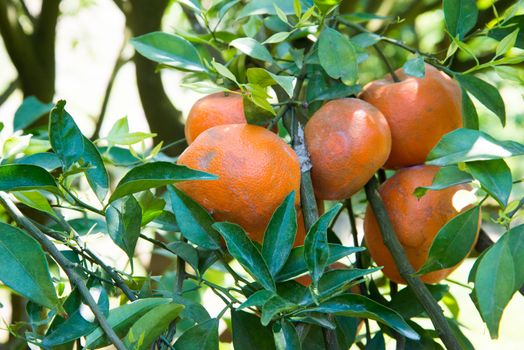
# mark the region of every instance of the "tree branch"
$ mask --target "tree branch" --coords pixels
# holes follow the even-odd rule
[[[0,202],[9,214],[18,224],[26,229],[28,233],[44,247],[67,275],[72,285],[76,287],[84,300],[93,313],[100,326],[104,331],[108,338],[115,346],[119,350],[126,350],[125,346],[110,326],[107,321],[83,280],[78,274],[75,269],[75,265],[65,257],[47,237],[44,233],[37,228],[30,220],[25,217],[11,200],[6,192],[0,192]]]
[[[366,196],[376,217],[384,243],[390,252],[401,275],[405,280],[430,318],[435,328],[446,347],[451,350],[460,350],[461,348],[453,334],[451,329],[444,316],[442,310],[420,278],[412,275],[416,272],[404,253],[404,250],[394,231],[384,205],[378,192],[378,182],[374,175],[365,186]]]
[[[0,95],[0,106],[5,102],[18,87],[19,86],[19,82],[18,78],[17,78],[13,80]]]

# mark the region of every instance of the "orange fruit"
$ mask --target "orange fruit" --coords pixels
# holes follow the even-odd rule
[[[391,153],[385,165],[386,168],[393,169],[424,163],[428,154],[441,138],[445,134],[455,129],[462,127],[461,91],[457,83],[447,75],[426,63],[424,78],[418,78],[406,75],[402,69],[397,70],[396,73],[401,82],[394,82],[390,76],[367,84],[359,97],[377,107],[385,116],[391,129],[392,139]]]
[[[433,166],[416,166],[400,170],[379,187],[379,191],[394,230],[410,262],[416,270],[423,266],[428,257],[429,249],[435,236],[446,223],[461,212],[466,211],[469,207],[457,209],[453,206],[452,199],[459,190],[470,190],[470,185],[459,185],[436,191],[431,190],[418,200],[413,193],[417,187],[431,185],[434,177],[440,168]],[[386,276],[398,283],[405,283],[399,272],[391,255],[384,243],[374,213],[368,204],[364,222],[365,241],[371,256],[378,266],[384,266],[383,271]],[[448,276],[459,264],[453,267],[432,272],[420,277],[426,283],[436,283]]]
[[[295,203],[298,207],[300,200],[300,164],[297,156],[290,146],[276,135],[262,127],[246,124],[232,124],[215,126],[203,132],[179,157],[178,164],[217,175],[219,179],[208,181],[187,181],[176,184],[179,188],[208,210],[217,221],[229,221],[241,225],[250,235],[252,239],[261,242],[267,225],[274,211],[291,191],[295,191]]]
[[[191,144],[201,133],[210,128],[218,125],[233,124],[239,124],[246,123],[243,106],[242,95],[230,93],[219,92],[204,97],[200,99],[192,106],[185,124],[185,137],[188,144]]]
[[[380,111],[367,102],[353,98],[345,98],[331,101],[322,106],[307,123],[305,129],[305,141],[311,157],[312,166],[311,173],[316,196],[321,199],[338,200],[348,198],[362,188],[378,169],[380,169],[389,156],[391,145],[391,134],[386,120]]]

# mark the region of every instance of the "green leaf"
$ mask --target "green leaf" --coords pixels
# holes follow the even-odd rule
[[[247,37],[244,38],[239,38],[232,41],[230,45],[236,48],[240,51],[247,55],[256,59],[270,63],[274,60],[268,50],[260,43],[254,39]]]
[[[156,134],[149,133],[137,132],[129,133],[128,117],[124,117],[115,122],[105,139],[107,140],[110,146],[115,145],[125,145],[129,146],[143,141],[149,138],[156,136]]]
[[[403,318],[408,319],[419,316],[425,312],[424,308],[418,301],[412,289],[413,288],[406,287],[394,294],[387,306],[399,313]],[[449,286],[444,284],[438,285],[426,285],[426,287],[436,301],[440,301],[449,290]]]
[[[318,7],[323,13],[328,13],[332,8],[338,5],[341,1],[342,0],[314,0],[313,2],[317,8]]]
[[[168,304],[171,300],[167,298],[148,298],[144,299],[140,299],[128,304],[125,304],[109,311],[107,319],[108,323],[118,336],[123,337],[131,326],[134,323],[147,312],[156,306]],[[111,344],[105,335],[104,331],[99,327],[86,336],[86,349],[93,349],[109,345]]]
[[[164,209],[166,204],[165,200],[161,198],[154,195],[150,190],[146,190],[137,194],[136,198],[142,210],[142,220],[141,225],[143,226],[154,220],[165,213]]]
[[[520,29],[516,40],[515,47],[524,48],[524,15],[519,15],[513,17],[506,20],[505,21],[503,26],[497,26],[490,30],[488,34],[490,38],[491,37],[500,41],[507,37],[513,32],[517,29]],[[514,5],[517,6],[517,4]]]
[[[424,59],[420,56],[418,56],[414,58],[409,60],[404,64],[403,69],[406,74],[412,76],[419,78],[423,78],[425,75],[425,66]]]
[[[497,88],[478,78],[473,75],[467,74],[469,75],[456,75],[456,78],[459,82],[461,86],[475,97],[486,107],[494,113],[500,120],[503,126],[505,126],[506,120],[506,115],[504,102]]]
[[[80,159],[83,161],[83,166],[89,166],[85,173],[88,182],[98,199],[102,202],[108,193],[109,185],[109,178],[102,158],[98,150],[90,140],[84,137],[84,152]]]
[[[327,235],[327,229],[334,218],[342,206],[340,203],[333,207],[316,221],[306,235],[304,247],[304,259],[309,270],[314,284],[316,287],[318,281],[322,275],[329,261],[329,253]]]
[[[66,102],[61,99],[51,111],[49,123],[49,138],[54,152],[58,155],[61,160],[65,170],[68,170],[84,153],[84,137],[71,116],[64,109]]]
[[[276,282],[281,282],[295,278],[303,274],[309,270],[304,259],[304,246],[300,246],[292,249],[292,250],[286,262],[275,278]],[[328,265],[333,263],[348,255],[365,250],[363,247],[347,247],[337,244],[328,244],[329,254]]]
[[[176,242],[172,242],[167,245],[171,251],[186,262],[196,271],[198,271],[198,265],[199,259],[197,250],[191,245],[181,241]]]
[[[334,315],[367,318],[372,319],[382,323],[392,328],[407,338],[417,340],[421,337],[408,325],[398,313],[364,296],[355,294],[345,294],[330,299],[321,303],[319,306],[307,310],[311,312],[324,312],[334,314]]]
[[[275,295],[273,292],[266,290],[259,290],[248,297],[246,301],[239,305],[237,309],[240,310],[245,308],[254,307],[252,306],[260,307],[264,305],[269,299]]]
[[[351,42],[356,45],[362,48],[367,48],[379,42],[382,38],[381,36],[374,33],[366,32],[364,32],[351,37]]]
[[[496,51],[496,57],[501,56],[507,53],[510,49],[514,47],[519,33],[519,27],[512,32],[501,40],[497,46]]]
[[[462,110],[462,117],[464,128],[472,129],[477,130],[479,129],[479,123],[478,114],[474,105],[466,90],[462,86],[461,88]]]
[[[234,310],[231,313],[232,329],[233,345],[235,349],[246,349],[269,350],[275,350],[275,345],[270,327],[265,327],[261,325],[260,318],[253,314],[242,311]]]
[[[326,89],[323,89],[321,93],[315,95],[313,99],[309,102],[330,100],[342,98],[358,94],[363,88],[359,85],[355,85],[349,86],[342,84],[338,84]]]
[[[133,193],[140,192],[148,189],[155,188],[181,181],[192,180],[213,180],[218,178],[214,175],[200,171],[191,169],[184,166],[161,161],[139,165],[132,169],[121,179],[110,198],[109,204],[117,199]]]
[[[22,130],[30,126],[39,119],[46,114],[49,113],[54,106],[52,103],[44,103],[39,100],[34,96],[30,96],[25,98],[23,102],[20,106],[16,111],[14,117],[13,123],[13,127],[14,131]]]
[[[507,240],[514,262],[515,275],[515,279],[514,292],[521,288],[524,283],[524,254],[521,253],[524,251],[524,225],[520,225],[513,228],[503,235],[502,239]]]
[[[242,228],[238,225],[226,222],[221,222],[212,225],[222,236],[225,240],[229,252],[244,268],[248,273],[266,289],[272,291],[276,291],[276,289],[274,281],[267,265],[259,251],[248,237]]]
[[[106,219],[108,231],[109,234],[114,243],[120,247],[127,255],[132,262],[132,260],[137,242],[141,231],[142,211],[140,206],[134,196],[130,195],[130,196],[117,200],[107,207],[106,212]]]
[[[22,203],[34,209],[41,211],[50,215],[53,217],[58,218],[56,214],[49,203],[46,197],[37,191],[13,191],[12,194],[14,197]]]
[[[358,73],[358,68],[356,51],[353,45],[346,36],[331,28],[327,28],[322,31],[318,40],[318,55],[320,62],[320,64],[329,76],[335,79],[341,79],[343,83],[350,86],[354,84],[357,79]]]
[[[437,165],[442,166],[456,164],[462,162],[468,162],[480,160],[500,159],[507,158],[524,154],[524,145],[513,141],[499,141],[482,131],[461,128],[444,135],[437,145],[429,152],[426,163],[432,165]]]
[[[290,76],[282,76],[271,73],[266,70],[262,68],[248,68],[246,73],[249,82],[253,84],[259,85],[265,87],[278,84],[285,90],[289,97],[292,97],[293,93],[293,85],[294,77]]]
[[[131,43],[140,54],[153,61],[167,65],[176,68],[189,71],[202,72],[207,71],[202,64],[201,59],[195,47],[187,40],[177,35],[161,32],[153,32],[131,39]]]
[[[178,338],[173,347],[177,350],[219,350],[218,326],[219,324],[218,319],[213,318],[192,327],[187,330]]]
[[[15,159],[13,163],[16,164],[20,164],[33,165],[38,166],[47,170],[48,171],[52,171],[60,167],[61,167],[61,161],[55,153],[41,152],[43,153],[38,153],[23,157]]]
[[[22,164],[10,164],[0,166],[0,191],[23,191],[36,189],[41,190],[45,190],[57,194],[61,194],[54,179],[46,170],[38,166]]]
[[[284,312],[293,310],[297,308],[297,305],[277,295],[275,295],[268,300],[263,306],[261,316],[261,324],[264,326],[268,325],[276,315]]]
[[[179,232],[180,232],[180,229],[176,221],[176,217],[175,216],[172,212],[164,210],[159,216],[155,217],[151,223],[149,225],[164,231]]]
[[[294,205],[295,193],[293,190],[283,201],[275,211],[265,231],[263,244],[261,252],[264,259],[268,265],[269,271],[273,277],[277,274],[285,263],[292,249],[295,238],[297,226],[296,210]]]
[[[386,350],[384,337],[382,331],[378,331],[373,337],[366,345],[365,350]]]
[[[475,0],[443,0],[443,8],[445,21],[449,32],[452,37],[457,37],[461,41],[465,36],[476,24],[478,15],[478,11]]]
[[[274,6],[276,0],[258,0],[256,1],[248,2],[235,17],[239,19],[245,17],[257,15],[276,15],[276,10]],[[287,15],[294,15],[294,0],[279,0],[278,3],[279,8]],[[303,0],[299,2],[301,2],[303,8],[309,8],[312,4],[312,2],[307,0]]]
[[[506,207],[513,186],[511,170],[503,159],[495,159],[497,160],[476,161],[467,163],[467,167],[472,176],[479,181],[483,189],[495,199],[502,207]]]
[[[501,240],[494,245],[482,256],[475,274],[475,287],[472,294],[476,300],[476,304],[482,317],[488,328],[492,338],[498,338],[498,333],[500,320],[504,309],[514,293],[515,279],[515,268],[508,240]]]
[[[172,209],[175,214],[181,233],[191,242],[205,249],[220,249],[220,237],[218,233],[212,226],[214,221],[208,211],[180,190],[173,186],[168,186],[168,191],[171,202]]]
[[[222,76],[234,82],[238,85],[238,82],[234,74],[225,66],[220,63],[219,63],[214,60],[211,63],[215,70]]]
[[[453,267],[464,259],[468,254],[475,242],[479,227],[480,206],[476,206],[466,211],[459,214],[446,223],[439,231],[435,237],[430,248],[428,258],[422,267],[417,272],[418,276],[424,274],[442,269]]]
[[[38,304],[54,310],[59,302],[50,276],[48,264],[42,249],[36,240],[23,231],[0,221],[0,280],[7,286],[28,299]]]
[[[279,32],[274,34],[264,41],[262,44],[270,44],[279,43],[286,40],[293,32],[293,31],[289,32]]]
[[[423,186],[415,188],[414,194],[417,198],[421,198],[429,190],[439,190],[451,187],[457,185],[471,182],[473,179],[471,175],[466,172],[462,171],[456,166],[445,166],[440,168],[434,178],[433,177],[432,185],[428,186]]]
[[[292,323],[289,322],[285,319],[281,319],[279,323],[273,326],[273,335],[275,340],[276,350],[300,350],[302,349],[299,337],[295,328]]]
[[[95,321],[94,316],[90,313],[86,315],[85,305],[80,303],[74,312],[68,314],[68,318],[61,323],[45,336],[41,345],[47,348],[73,341],[90,333],[97,328],[97,324]],[[89,290],[102,312],[107,315],[109,308],[109,301],[107,293],[102,287],[94,287]],[[84,317],[90,316],[94,318],[88,320]],[[98,300],[96,297],[98,294]]]
[[[380,270],[380,268],[364,269],[360,269],[355,268],[351,269],[342,269],[332,270],[325,273],[319,281],[318,286],[318,293],[319,297],[329,296],[335,292],[340,292],[341,290],[349,288],[353,283],[353,281],[364,276]]]
[[[132,325],[124,340],[124,344],[128,349],[143,350],[149,349],[150,345],[165,331],[171,322],[177,318],[182,311],[184,306],[177,304],[158,305],[146,313]]]

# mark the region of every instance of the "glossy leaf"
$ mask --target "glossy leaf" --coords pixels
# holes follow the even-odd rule
[[[175,215],[182,234],[191,242],[205,249],[220,249],[220,237],[216,230],[212,227],[214,220],[205,208],[204,208],[180,190],[173,186],[168,186],[168,190],[172,208]]]
[[[30,96],[25,98],[23,102],[20,106],[16,111],[14,117],[13,123],[13,127],[14,131],[25,129],[41,118],[41,117],[50,112],[54,105],[50,103],[44,103],[34,96]]]
[[[360,269],[354,268],[352,269],[342,269],[332,270],[325,273],[319,281],[318,286],[318,293],[320,297],[332,295],[334,293],[350,287],[353,281],[364,276],[377,271],[381,268],[364,269]]]
[[[148,163],[134,167],[121,179],[109,200],[110,203],[117,199],[130,194],[175,183],[176,182],[190,180],[213,180],[217,178],[216,176],[203,172],[167,162],[160,161],[158,162]]]
[[[476,206],[466,211],[459,214],[446,223],[439,231],[435,237],[430,248],[428,257],[425,263],[417,272],[418,275],[425,274],[430,272],[452,267],[462,261],[468,254],[475,242],[479,228],[480,207]]]
[[[109,178],[102,158],[98,150],[90,140],[84,137],[84,152],[81,158],[84,166],[89,166],[85,173],[88,182],[98,199],[102,202],[108,193],[109,185]]]
[[[300,246],[292,249],[288,259],[275,278],[277,282],[285,281],[300,276],[309,270],[304,259],[304,246]],[[328,265],[333,263],[342,258],[348,255],[365,250],[363,247],[347,247],[337,244],[328,244],[329,254]]]
[[[49,137],[53,150],[60,158],[65,169],[69,169],[73,164],[83,156],[84,152],[84,137],[72,117],[65,110],[66,101],[60,99],[50,113],[49,130]]]
[[[43,168],[48,171],[52,171],[60,167],[61,167],[61,161],[55,153],[44,152],[38,153],[23,157],[15,159],[13,163],[16,164],[34,165]]]
[[[462,171],[456,166],[444,166],[446,167],[441,167],[435,176],[431,185],[427,186],[417,187],[414,192],[414,194],[417,198],[421,198],[428,190],[439,190],[447,188],[453,186],[466,183],[473,181],[472,176],[466,172]]]
[[[264,239],[261,252],[264,259],[268,265],[269,270],[272,276],[275,276],[285,263],[292,249],[295,238],[297,227],[297,221],[295,205],[295,193],[294,191],[289,194],[275,211],[268,225],[264,235]]]
[[[263,87],[267,87],[273,85],[280,85],[285,91],[291,98],[293,94],[293,82],[295,78],[291,76],[287,76],[277,75],[270,72],[262,68],[248,68],[246,73],[249,83],[255,84],[259,85]]]
[[[0,166],[0,191],[22,191],[38,189],[41,190],[45,190],[57,194],[61,194],[54,179],[46,170],[38,166],[22,164],[10,164]]]
[[[384,337],[382,331],[378,331],[371,339],[366,345],[366,346],[365,350],[384,350],[386,349]]]
[[[106,210],[106,219],[108,232],[111,238],[127,255],[132,262],[135,249],[141,230],[142,211],[140,206],[133,196],[128,196],[112,203]]]
[[[400,290],[392,296],[390,301],[387,306],[399,313],[403,317],[406,319],[419,316],[425,312],[424,308],[418,301],[412,289],[407,287]],[[434,285],[425,285],[435,300],[440,301],[449,290],[449,286],[444,284],[438,284]]]
[[[364,32],[351,37],[351,42],[356,45],[362,48],[366,48],[372,46],[380,41],[383,38],[379,35],[374,33],[366,32]]]
[[[273,326],[273,333],[277,350],[298,350],[302,349],[299,337],[295,328],[292,323],[289,322],[285,319],[281,319],[279,323]]]
[[[318,55],[321,65],[328,75],[335,79],[341,79],[344,84],[349,85],[353,85],[357,79],[358,68],[356,52],[355,48],[348,38],[332,28],[327,28],[322,31],[318,40]]]
[[[57,218],[57,215],[49,203],[46,197],[37,191],[15,191],[11,193],[14,197],[22,203],[32,208],[43,212],[48,214],[53,217]]]
[[[423,78],[425,75],[425,65],[424,60],[422,57],[418,56],[414,58],[409,60],[404,64],[403,69],[406,74],[412,76],[419,78]]]
[[[497,159],[496,160],[478,161],[467,163],[467,167],[472,176],[479,181],[483,189],[495,199],[502,207],[506,207],[513,186],[511,170],[503,159]]]
[[[221,234],[225,241],[230,254],[244,267],[248,273],[266,289],[272,291],[276,291],[276,289],[274,281],[267,265],[259,251],[248,237],[244,230],[238,225],[226,222],[222,222],[211,225]]]
[[[153,61],[167,65],[176,68],[184,70],[202,72],[206,70],[202,63],[197,50],[189,41],[177,35],[161,32],[152,32],[147,34],[131,39],[131,43],[140,54]]]
[[[479,160],[486,160],[507,158],[524,154],[524,145],[513,141],[499,141],[487,134],[481,131],[461,128],[453,131],[443,136],[437,145],[432,149],[427,158],[427,164],[443,166],[448,165]]]
[[[150,345],[164,332],[172,321],[176,319],[183,309],[184,306],[177,304],[158,305],[146,313],[132,325],[124,340],[124,343],[128,349],[143,350],[149,349]]]
[[[178,338],[173,347],[177,350],[219,350],[218,326],[219,324],[218,319],[213,318],[192,327],[187,330]]]
[[[148,311],[159,305],[164,305],[169,303],[171,299],[165,298],[146,298],[137,300],[131,303],[122,305],[112,310],[110,310],[107,319],[108,323],[118,336],[123,337],[134,322],[135,322]],[[99,327],[86,336],[86,349],[92,349],[110,345],[110,342],[105,335],[104,331]]]
[[[452,37],[457,37],[461,41],[465,36],[476,24],[478,15],[478,11],[475,0],[443,0],[443,8],[445,21],[449,32]]]
[[[510,49],[514,47],[519,33],[519,27],[502,39],[499,43],[496,48],[496,56],[501,56],[507,53]]]
[[[164,199],[156,196],[150,190],[146,190],[135,195],[136,198],[142,210],[142,220],[141,225],[143,226],[147,224],[155,219],[159,216],[163,214],[166,203]]]
[[[490,30],[488,34],[491,37],[500,41],[507,37],[514,31],[518,28],[519,30],[518,34],[516,39],[515,46],[519,48],[524,48],[524,15],[521,14],[513,17],[506,20],[503,26],[497,26]]]
[[[157,228],[161,230],[175,232],[180,232],[180,229],[176,220],[175,216],[172,212],[164,210],[160,215],[156,216],[153,220],[149,225],[150,226]]]
[[[304,259],[312,278],[313,283],[315,286],[322,275],[325,269],[328,264],[330,251],[328,247],[327,230],[331,222],[341,208],[341,204],[337,204],[317,220],[309,230],[306,236],[304,246]]]
[[[197,250],[191,245],[187,243],[179,241],[180,242],[173,242],[168,244],[169,249],[175,254],[186,262],[196,271],[198,271],[198,265],[199,259]]]
[[[298,306],[277,295],[275,295],[268,300],[262,307],[261,320],[261,324],[266,327],[277,314],[295,309]]]
[[[267,49],[260,43],[254,39],[247,37],[243,38],[239,38],[232,41],[230,45],[236,48],[243,53],[249,56],[262,61],[268,62],[272,62],[273,58]]]
[[[319,94],[315,94],[311,102],[316,101],[321,101],[337,99],[346,97],[358,94],[363,88],[359,85],[355,85],[349,86],[342,84],[338,84],[334,86],[323,90]]]
[[[236,308],[239,310],[255,306],[260,307],[264,305],[269,299],[275,295],[273,292],[266,290],[259,290],[248,297],[246,301],[245,301]]]
[[[275,345],[270,327],[265,327],[261,325],[260,318],[253,314],[242,311],[235,310],[231,312],[232,328],[233,345],[235,349],[246,349],[269,350],[275,350]]]
[[[418,334],[408,325],[398,313],[364,296],[355,294],[345,294],[330,299],[323,302],[318,306],[308,310],[309,311],[331,313],[335,315],[344,316],[370,318],[382,323],[392,328],[407,338],[416,340],[420,338]]]
[[[40,305],[53,309],[58,305],[58,299],[51,278],[47,261],[43,251],[38,242],[22,230],[4,223],[0,223],[0,280],[7,286],[28,299]]]
[[[478,114],[474,105],[466,90],[462,86],[461,88],[462,110],[462,117],[464,129],[465,128],[477,130],[479,129],[479,119]]]
[[[478,99],[481,103],[495,114],[500,120],[503,126],[505,126],[506,120],[506,115],[504,102],[497,88],[482,80],[474,76],[475,75],[457,75],[456,78],[462,87]]]

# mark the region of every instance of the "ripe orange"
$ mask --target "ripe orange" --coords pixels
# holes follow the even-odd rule
[[[427,259],[430,247],[434,238],[442,227],[450,220],[468,207],[458,210],[453,207],[452,200],[457,191],[470,189],[469,185],[457,185],[446,189],[435,191],[429,191],[418,200],[413,193],[417,187],[431,185],[434,177],[440,168],[433,166],[416,166],[399,170],[380,187],[379,191],[396,234],[405,251],[407,256],[416,271],[424,264]],[[375,216],[370,206],[368,205],[364,221],[365,241],[372,258],[380,266],[384,266],[383,271],[386,276],[398,283],[405,283],[396,267],[393,258],[384,244]],[[451,268],[436,271],[420,276],[425,283],[436,283],[448,276],[459,264]]]
[[[242,98],[240,94],[219,92],[204,97],[200,99],[192,106],[185,124],[185,137],[188,144],[191,144],[201,133],[210,128],[218,125],[231,124],[239,124],[246,123],[246,119],[244,113]]]
[[[438,142],[444,134],[462,126],[461,97],[461,91],[457,83],[447,75],[432,66],[425,64],[425,77],[421,78],[406,75],[402,68],[395,72],[402,81],[394,82],[390,76],[370,83],[366,85],[360,97],[378,108],[385,116],[391,129],[392,139],[391,153],[385,165],[386,168],[394,169],[424,163],[429,152]]]
[[[380,111],[367,102],[353,98],[346,98],[331,101],[327,103],[318,110],[307,123],[305,129],[305,141],[311,157],[312,167],[312,178],[316,196],[321,199],[338,200],[348,198],[362,188],[375,172],[382,166],[389,156],[391,145],[391,134],[386,120]]]
[[[294,190],[296,194],[295,203],[298,207],[300,200],[300,167],[298,158],[294,151],[278,136],[262,127],[246,124],[232,124],[212,127],[201,134],[179,157],[178,164],[217,175],[219,179],[210,181],[188,181],[177,184],[178,187],[209,211],[217,221],[229,221],[241,225],[250,235],[252,239],[261,242],[267,225],[273,213],[287,195]]]

